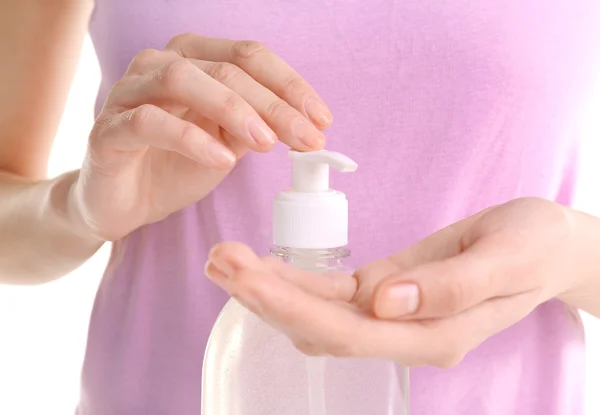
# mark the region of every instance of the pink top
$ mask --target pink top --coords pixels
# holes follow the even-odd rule
[[[600,72],[600,3],[596,0],[454,0],[321,0],[248,2],[243,0],[98,0],[90,28],[103,73],[99,103],[123,73],[136,52],[149,47],[162,48],[172,36],[186,31],[212,36],[264,41],[309,80],[333,110],[335,121],[328,134],[328,149],[345,152],[360,164],[359,173],[337,176],[333,180],[336,188],[345,190],[350,200],[350,236],[355,266],[404,248],[440,228],[488,206],[524,196],[539,196],[567,204],[571,203],[580,121],[590,99],[590,86]],[[202,275],[209,247],[222,240],[244,241],[265,255],[271,243],[271,216],[274,193],[290,185],[290,163],[282,146],[272,154],[247,156],[218,189],[205,199],[153,225],[144,227],[116,244],[94,306],[84,367],[79,415],[198,415],[200,411],[201,371],[205,343],[213,322],[228,297]],[[582,324],[562,303],[551,301],[539,307],[524,320],[482,344],[457,367],[447,370],[420,368],[412,370],[412,413],[420,415],[460,414],[465,415],[567,415],[583,413],[584,347]]]

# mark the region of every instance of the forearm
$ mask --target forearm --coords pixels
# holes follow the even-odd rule
[[[573,259],[573,268],[570,275],[564,277],[574,279],[574,283],[572,287],[561,295],[559,298],[568,304],[600,318],[600,218],[595,217],[581,212],[572,211],[573,222],[574,248],[572,255]]]
[[[0,283],[33,284],[47,282],[67,274],[91,257],[103,243],[87,231],[71,194],[71,190],[79,172],[70,172],[55,179],[42,181],[30,181],[8,173],[0,173]]]

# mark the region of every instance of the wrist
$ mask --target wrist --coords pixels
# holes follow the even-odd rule
[[[571,241],[567,242],[572,246],[566,248],[569,256],[567,274],[563,277],[571,279],[567,289],[557,298],[572,306],[596,315],[600,316],[600,219],[580,211],[569,209],[569,214],[571,219],[572,233]]]
[[[48,208],[66,230],[71,233],[86,246],[90,246],[98,248],[104,241],[96,235],[89,223],[84,212],[83,206],[76,192],[79,176],[79,170],[63,174],[55,179],[50,189],[49,206]]]

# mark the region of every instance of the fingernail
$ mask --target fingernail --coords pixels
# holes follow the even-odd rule
[[[305,104],[305,109],[306,113],[313,122],[316,125],[320,127],[326,127],[332,122],[333,118],[328,108],[317,99],[312,97],[306,99]]]
[[[381,295],[377,307],[377,313],[379,317],[390,318],[405,316],[414,313],[419,306],[420,298],[420,293],[419,288],[416,284],[402,283],[389,286]]]
[[[311,149],[319,149],[323,147],[325,139],[323,134],[318,131],[306,118],[302,117],[298,117],[294,122],[293,127],[293,132],[296,137],[305,145]]]
[[[205,274],[212,280],[220,280],[227,279],[228,277],[225,273],[220,270],[211,260],[208,260],[205,265],[204,270]]]
[[[248,125],[248,129],[254,141],[263,146],[268,146],[273,145],[276,141],[276,135],[260,117],[256,117],[249,120]]]
[[[220,165],[224,165],[228,166],[233,165],[236,161],[236,157],[233,153],[218,142],[209,140],[207,144],[206,149],[208,156]]]
[[[232,277],[236,271],[236,270],[233,264],[227,260],[218,256],[213,256],[210,261],[214,264],[214,266],[228,278]]]
[[[217,245],[213,245],[209,251],[208,256],[209,260],[211,259],[217,254],[220,247],[220,244],[215,244]]]

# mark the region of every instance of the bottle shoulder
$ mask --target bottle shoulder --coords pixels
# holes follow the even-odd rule
[[[350,250],[344,247],[328,249],[302,249],[276,246],[270,249],[271,255],[288,264],[296,268],[315,272],[319,273],[336,272],[352,273],[353,269],[345,262],[350,255]]]

